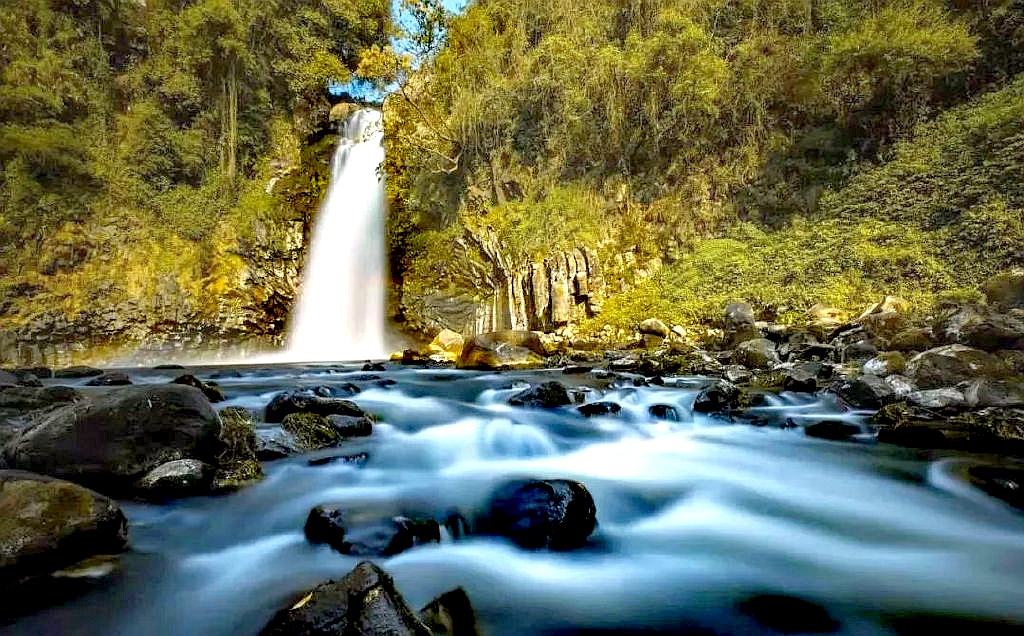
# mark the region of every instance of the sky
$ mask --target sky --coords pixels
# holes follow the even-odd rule
[[[358,100],[372,101],[381,101],[386,94],[378,90],[369,82],[356,79],[345,84],[334,84],[329,87],[330,92],[334,94],[348,93]],[[442,4],[451,12],[458,13],[468,4],[469,0],[442,0]],[[392,0],[392,10],[401,22],[401,5],[400,0]],[[401,50],[401,43],[397,41],[394,45],[396,49]]]

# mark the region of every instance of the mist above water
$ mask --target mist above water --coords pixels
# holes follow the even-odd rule
[[[557,372],[489,373],[398,368],[372,375],[352,367],[310,368],[246,368],[218,380],[230,399],[217,407],[241,406],[260,413],[276,391],[301,386],[340,386],[353,382],[363,390],[351,399],[376,417],[373,436],[345,444],[339,452],[367,452],[367,463],[311,466],[303,456],[268,463],[266,480],[231,496],[196,498],[165,506],[125,504],[134,543],[121,580],[105,589],[0,628],[0,634],[53,633],[229,636],[258,633],[275,611],[318,582],[344,576],[359,560],[307,542],[301,530],[311,507],[329,502],[438,515],[456,507],[469,518],[482,511],[494,489],[507,480],[525,477],[578,479],[594,494],[599,524],[590,547],[567,553],[525,551],[502,539],[478,537],[419,547],[377,562],[393,576],[406,600],[418,607],[451,588],[464,586],[478,612],[483,635],[500,636],[657,630],[661,633],[777,634],[737,609],[742,600],[764,593],[796,596],[827,608],[841,634],[914,634],[919,626],[898,631],[893,621],[910,616],[956,616],[1024,624],[1024,515],[962,480],[957,464],[979,460],[864,443],[829,442],[807,437],[800,428],[752,427],[692,412],[699,381],[667,378],[669,386],[590,389],[586,400],[614,401],[623,407],[618,417],[584,418],[571,407],[549,410],[510,407],[506,400],[528,383],[557,379],[573,386],[576,381]],[[844,411],[831,400],[785,393],[763,407],[800,423],[837,419],[863,425],[865,414]],[[649,406],[674,406],[676,421],[653,418]],[[383,387],[375,375],[397,382]]]

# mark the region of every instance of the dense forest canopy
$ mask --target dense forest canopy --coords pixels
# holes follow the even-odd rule
[[[716,301],[732,293],[763,304],[801,305],[821,300],[853,305],[880,293],[901,292],[927,302],[937,293],[974,286],[976,277],[1022,260],[1012,242],[1022,236],[1021,162],[1010,149],[1021,147],[1020,83],[1013,80],[1024,68],[1024,3],[1018,1],[864,0],[480,0],[446,26],[444,46],[386,102],[394,262],[410,290],[434,287],[452,265],[443,253],[453,237],[468,233],[496,235],[511,262],[524,263],[579,244],[603,247],[606,257],[628,252],[669,265],[649,294],[666,298],[681,284],[693,286],[694,258],[707,280],[717,280]],[[711,304],[683,307],[675,301],[664,309],[679,319],[707,317]],[[754,246],[773,251],[756,271],[743,268],[736,255],[755,253]],[[979,226],[999,227],[1006,241],[981,243],[967,237]],[[739,247],[708,260],[708,241],[731,238]],[[633,313],[614,314],[603,319],[628,325]],[[368,70],[390,78],[377,58]]]
[[[387,0],[8,0],[0,14],[0,236],[0,267],[6,282],[41,306],[59,305],[72,315],[85,303],[116,304],[126,299],[143,304],[163,295],[170,301],[222,303],[238,277],[240,248],[261,217],[273,216],[281,206],[263,190],[272,164],[294,163],[316,109],[326,108],[327,82],[348,79],[365,47],[387,41],[391,9]],[[19,307],[6,307],[7,320],[18,320]]]

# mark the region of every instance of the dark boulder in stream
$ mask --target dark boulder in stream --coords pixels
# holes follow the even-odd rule
[[[693,405],[693,411],[700,413],[712,413],[725,411],[737,406],[740,395],[740,391],[737,386],[725,380],[715,380],[698,394]]]
[[[487,512],[477,520],[477,531],[481,533],[507,537],[521,547],[531,549],[570,550],[584,546],[596,526],[596,508],[592,495],[582,483],[568,480],[531,480],[512,482],[498,489],[492,497]]]
[[[327,581],[300,597],[287,608],[279,611],[261,632],[260,636],[433,636],[432,632],[408,606],[389,575],[371,562],[361,562],[341,581]]]
[[[192,458],[215,464],[221,445],[220,439],[221,423],[209,402],[198,389],[180,385],[149,386],[114,388],[98,394],[83,395],[75,401],[29,414],[29,424],[8,441],[3,453],[10,467],[68,479],[109,494],[121,495],[131,491],[136,481],[148,472],[169,461]]]
[[[119,553],[126,548],[128,536],[127,521],[116,503],[105,497],[75,484],[49,477],[21,471],[0,470],[0,591],[34,577],[48,574],[95,555]],[[6,600],[0,602],[0,607],[6,606]]]
[[[322,396],[310,389],[295,390],[275,395],[266,408],[264,420],[268,423],[281,423],[285,417],[293,413],[311,413],[326,417],[330,415],[344,415],[356,417],[366,416],[364,412],[352,402],[341,398]]]
[[[528,389],[515,395],[509,399],[509,404],[516,406],[523,406],[539,408],[555,408],[572,404],[572,401],[565,386],[558,382],[546,382]]]
[[[188,374],[184,374],[174,379],[172,383],[191,386],[200,390],[209,399],[211,403],[223,402],[226,398],[223,392],[216,384],[204,382],[192,375]]]

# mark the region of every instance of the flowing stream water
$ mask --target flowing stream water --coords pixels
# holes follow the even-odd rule
[[[289,328],[286,351],[277,358],[292,361],[326,361],[375,359],[387,356],[384,338],[385,312],[384,185],[377,172],[384,157],[381,111],[361,108],[345,122],[342,139],[332,158],[329,188],[314,225],[298,297]]]
[[[807,437],[798,425],[824,419],[863,424],[865,414],[845,411],[827,398],[786,394],[771,397],[762,414],[765,421],[796,422],[791,428],[737,424],[691,411],[701,378],[668,378],[665,387],[646,387],[559,372],[495,373],[393,367],[376,374],[338,365],[194,369],[198,376],[216,378],[233,404],[260,413],[276,392],[303,386],[357,385],[362,390],[351,399],[377,418],[372,437],[346,443],[342,450],[369,453],[365,464],[310,465],[308,454],[266,463],[266,479],[233,495],[188,499],[167,505],[122,504],[131,522],[132,546],[120,575],[97,590],[0,626],[0,634],[170,635],[255,635],[277,610],[317,582],[344,576],[359,560],[307,542],[302,527],[311,507],[335,501],[352,506],[388,506],[441,515],[455,507],[469,518],[483,510],[492,490],[510,478],[572,478],[584,482],[595,498],[599,525],[588,548],[563,553],[526,551],[498,538],[474,537],[423,546],[377,562],[393,575],[404,597],[416,608],[457,585],[469,592],[484,635],[633,633],[776,634],[742,609],[744,600],[764,593],[797,597],[825,607],[841,634],[914,634],[951,626],[960,633],[985,634],[1006,623],[1005,633],[1024,633],[1024,515],[961,480],[959,467],[979,459],[858,442],[830,442]],[[581,400],[613,400],[624,407],[617,417],[584,418],[571,407],[547,410],[508,406],[507,398],[529,384],[554,379],[576,388]],[[134,371],[135,383],[171,381],[173,371]],[[672,405],[680,416],[673,422],[650,416],[650,405]],[[948,617],[968,617],[988,624],[959,626]]]

